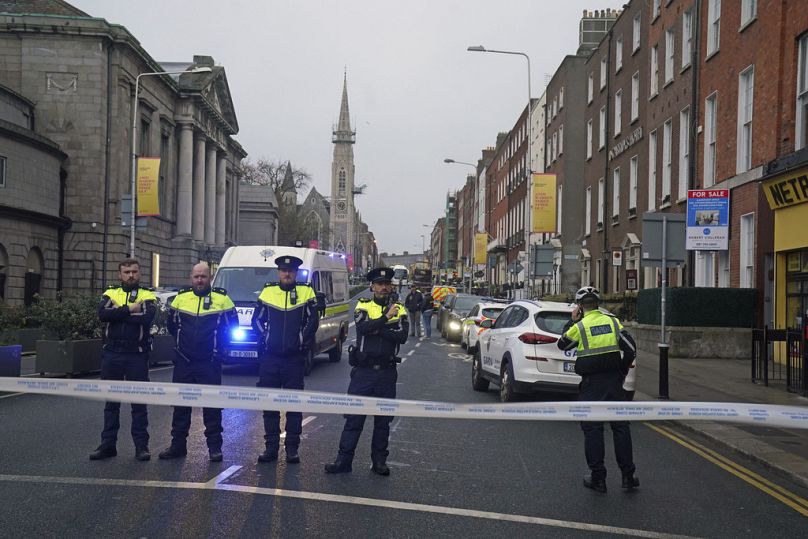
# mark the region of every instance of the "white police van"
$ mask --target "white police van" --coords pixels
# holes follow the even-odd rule
[[[294,256],[304,260],[297,273],[297,282],[310,284],[316,292],[325,299],[326,308],[321,317],[315,345],[305,360],[305,373],[310,374],[314,356],[327,351],[330,361],[341,361],[343,344],[347,337],[350,318],[347,263],[343,254],[316,249],[279,246],[235,246],[227,249],[217,269],[212,285],[226,289],[228,295],[235,303],[239,318],[239,327],[231,329],[231,338],[222,355],[224,363],[258,363],[258,338],[250,325],[258,297],[266,283],[278,282],[278,273],[274,260],[281,256]]]

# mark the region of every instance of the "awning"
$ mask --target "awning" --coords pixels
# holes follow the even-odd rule
[[[636,234],[631,232],[628,232],[623,242],[622,247],[624,249],[629,247],[641,245],[641,242]]]
[[[582,248],[581,251],[581,259],[591,259],[591,255],[589,250],[585,248]]]

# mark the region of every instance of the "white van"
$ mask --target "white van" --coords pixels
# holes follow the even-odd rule
[[[327,351],[331,362],[341,361],[343,344],[347,337],[351,315],[349,307],[348,272],[344,255],[316,249],[279,246],[235,246],[227,249],[216,271],[212,286],[224,288],[235,304],[239,315],[239,327],[231,331],[231,338],[222,355],[224,363],[258,363],[258,339],[250,324],[258,297],[267,283],[278,282],[278,273],[274,260],[281,256],[294,256],[304,260],[297,273],[298,282],[310,284],[319,295],[324,296],[326,307],[325,314],[321,313],[319,328],[316,335],[316,345],[305,360],[305,374],[310,374],[314,356]]]

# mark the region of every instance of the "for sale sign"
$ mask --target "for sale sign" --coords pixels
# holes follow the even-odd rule
[[[715,190],[689,190],[688,194],[686,231],[686,250],[728,250],[729,222],[729,189],[717,189]]]

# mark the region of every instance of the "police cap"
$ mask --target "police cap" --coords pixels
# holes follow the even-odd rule
[[[372,283],[385,282],[391,282],[394,272],[392,268],[386,267],[380,267],[370,270],[365,278]]]
[[[279,269],[296,270],[304,263],[300,258],[293,256],[286,255],[288,256],[282,256],[275,259],[275,264]]]

